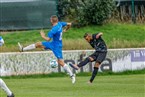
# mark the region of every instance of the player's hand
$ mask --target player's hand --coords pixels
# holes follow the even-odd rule
[[[64,29],[63,32],[66,32],[68,30]]]
[[[96,39],[97,39],[101,36],[99,35],[100,34],[96,35]]]
[[[43,38],[45,35],[44,31],[42,30],[41,29],[40,34]]]
[[[97,36],[96,34],[96,39],[97,39],[103,35],[103,33],[101,31]]]

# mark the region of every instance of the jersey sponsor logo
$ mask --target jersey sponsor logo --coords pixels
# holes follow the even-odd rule
[[[62,40],[62,35],[63,33],[61,31],[60,35],[59,40]]]

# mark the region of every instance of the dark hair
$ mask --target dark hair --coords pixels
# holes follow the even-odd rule
[[[84,36],[85,39],[87,36],[91,36],[91,34],[87,33],[85,33]]]
[[[84,36],[84,38],[88,36],[88,33],[85,33]]]

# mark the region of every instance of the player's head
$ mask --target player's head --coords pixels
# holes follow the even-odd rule
[[[50,19],[50,21],[52,24],[52,25],[58,22],[58,17],[56,15],[52,15]]]
[[[86,39],[89,43],[92,39],[92,35],[88,33],[85,33],[84,35],[85,41]]]

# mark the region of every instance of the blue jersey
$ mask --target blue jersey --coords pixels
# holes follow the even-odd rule
[[[53,39],[52,42],[53,45],[58,46],[63,46],[62,43],[62,39],[63,27],[67,25],[67,23],[65,22],[58,22],[58,24],[54,26],[53,27],[49,33],[48,31],[48,37]]]
[[[58,24],[54,26],[53,27],[49,33],[48,31],[48,37],[53,39],[51,42],[47,41],[42,42],[42,45],[46,48],[44,49],[49,49],[53,51],[54,55],[59,59],[63,59],[62,48],[63,44],[62,46],[62,39],[63,27],[67,25],[67,23],[65,22],[58,22]]]

